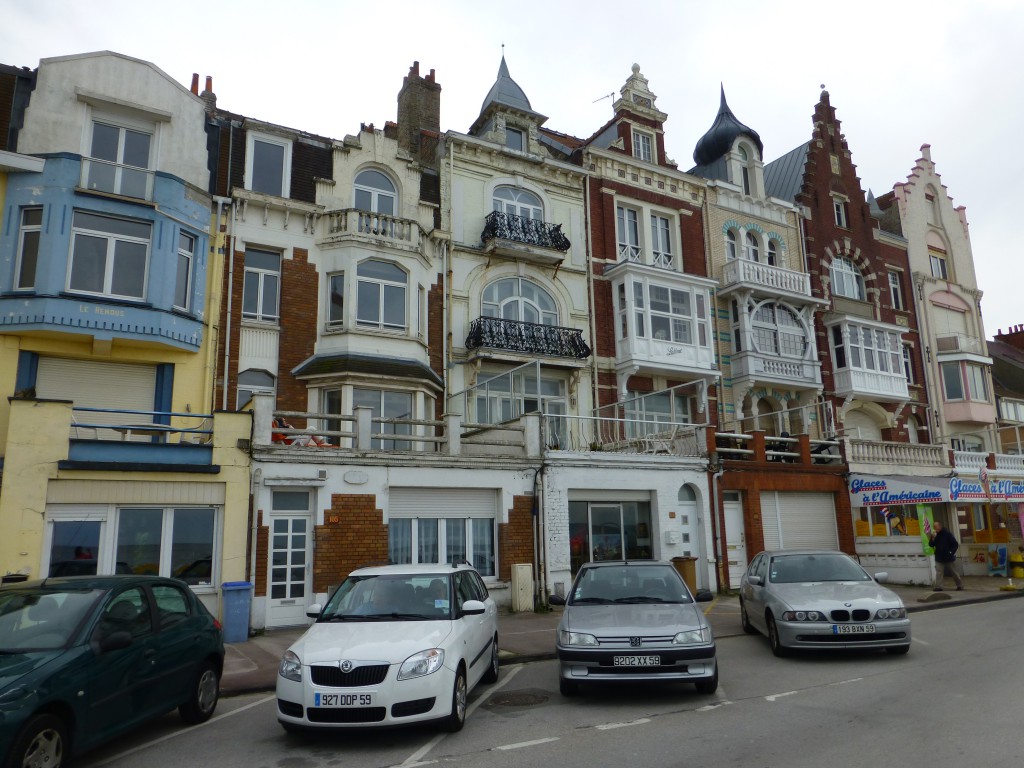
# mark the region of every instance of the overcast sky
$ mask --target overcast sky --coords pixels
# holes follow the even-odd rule
[[[768,162],[810,139],[814,106],[824,83],[836,109],[864,187],[879,196],[906,178],[926,142],[953,202],[967,209],[987,337],[1024,321],[1024,251],[1007,228],[1024,212],[1024,161],[1019,138],[1024,110],[1024,6],[1019,0],[900,0],[824,3],[819,0],[753,0],[610,2],[435,0],[367,2],[317,0],[148,3],[137,0],[0,0],[0,63],[35,68],[42,58],[108,49],[152,62],[187,88],[193,72],[212,78],[220,107],[252,117],[335,138],[358,132],[360,122],[382,124],[396,118],[396,96],[412,62],[419,60],[422,75],[433,69],[442,88],[441,129],[467,131],[496,76],[503,49],[511,74],[552,129],[586,138],[611,116],[611,104],[636,61],[667,115],[665,146],[682,171],[692,167],[692,149],[717,115],[720,83],[737,118],[760,133]]]

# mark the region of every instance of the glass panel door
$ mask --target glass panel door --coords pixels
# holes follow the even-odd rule
[[[270,560],[267,626],[291,626],[306,623],[305,610],[310,601],[310,515],[279,515],[275,514],[270,520],[269,554]]]

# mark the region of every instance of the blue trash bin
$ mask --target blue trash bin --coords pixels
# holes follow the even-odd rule
[[[241,581],[239,582],[227,582],[222,584],[223,596],[223,623],[224,641],[228,643],[243,642],[248,641],[252,583]]]

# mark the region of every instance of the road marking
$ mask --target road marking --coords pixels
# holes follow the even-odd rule
[[[789,691],[787,692],[766,696],[765,697],[766,701],[773,702],[779,699],[787,696],[796,695],[800,691]]]
[[[835,686],[848,684],[849,683],[860,682],[864,680],[864,678],[859,677],[835,682],[828,684]]]
[[[275,696],[268,696],[229,712],[216,716],[205,722],[175,731],[99,762],[91,764],[96,768],[109,764],[142,751],[151,747],[183,735],[194,733],[197,729],[208,726],[235,715],[275,699]]]
[[[914,642],[919,643],[925,646],[929,646],[930,644],[926,641],[924,641],[915,636],[911,638],[913,643]]]
[[[498,682],[486,688],[481,696],[467,708],[467,718],[482,704],[491,696],[509,683],[522,668],[522,664],[508,666],[506,672]],[[399,764],[403,768],[411,768],[415,766],[425,764],[419,761],[444,739],[447,734],[442,733],[432,738],[419,749]]]
[[[596,730],[608,730],[644,724],[651,722],[650,718],[642,718],[633,721],[617,723],[612,723],[594,726]]]
[[[528,741],[493,747],[492,750],[510,750],[533,746],[560,740],[556,736]]]

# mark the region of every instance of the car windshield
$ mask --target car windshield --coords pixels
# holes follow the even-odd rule
[[[624,603],[691,603],[692,599],[680,577],[671,566],[658,564],[643,565],[625,564],[619,566],[607,566],[584,568],[573,585],[573,591],[568,601],[570,605]]]
[[[97,590],[46,590],[26,588],[0,590],[0,653],[18,653],[30,651],[53,650],[65,647],[82,621],[101,593]]]
[[[332,596],[320,617],[320,622],[354,620],[434,620],[450,618],[452,607],[449,576],[441,574],[375,575],[350,576]]]
[[[772,557],[769,572],[769,580],[773,583],[792,583],[834,581],[867,581],[871,578],[857,563],[845,555],[824,553],[820,554],[788,555]]]

